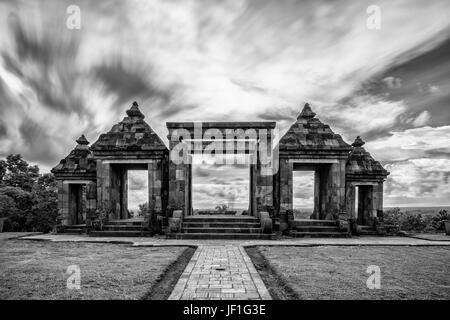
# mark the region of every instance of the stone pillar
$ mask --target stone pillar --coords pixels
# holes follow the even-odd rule
[[[280,190],[279,195],[280,217],[280,231],[285,231],[289,229],[290,221],[293,220],[293,191],[292,187],[293,173],[293,165],[288,159],[284,158],[280,158],[279,163],[279,188]]]
[[[346,185],[346,211],[350,218],[356,219],[357,215],[355,211],[355,186],[350,182],[349,181]]]
[[[161,160],[152,160],[152,162],[148,163],[148,201],[149,207],[150,221],[153,223],[156,218],[156,214],[161,213],[162,211],[162,192],[161,188],[162,184],[162,164]]]
[[[337,217],[339,213],[345,212],[345,164],[346,166],[345,160],[339,160],[338,163],[332,163],[329,167],[327,189],[327,210],[326,217]]]
[[[91,228],[93,217],[95,216],[95,212],[97,207],[97,192],[96,183],[92,182],[91,182],[86,185],[86,225]]]
[[[104,210],[108,213],[110,213],[112,209],[111,206],[111,197],[110,193],[111,189],[111,165],[100,160],[97,160],[97,206],[99,209]]]
[[[321,178],[320,171],[316,169],[314,172],[314,205],[312,217],[314,219],[320,219],[321,206],[320,205],[321,201],[320,196],[321,198],[321,191],[320,184]]]
[[[129,212],[128,209],[128,170],[123,170],[122,173],[122,180],[121,199],[122,217],[125,218],[130,218]]]
[[[272,175],[265,175],[261,174],[261,164],[256,165],[256,175],[255,179],[256,185],[256,210],[258,213],[264,211],[269,213],[272,218],[273,214],[273,184]]]
[[[186,185],[185,176],[185,164],[176,164],[170,161],[169,166],[169,208],[171,213],[175,210],[182,210],[183,213],[186,214],[185,209],[185,183]]]
[[[383,182],[379,182],[378,184],[373,187],[373,201],[374,217],[381,218],[383,218]]]
[[[66,226],[72,225],[71,224],[71,222],[69,214],[69,184],[65,183],[62,179],[57,181],[58,193],[58,212],[59,216],[57,217],[61,220],[61,225]]]

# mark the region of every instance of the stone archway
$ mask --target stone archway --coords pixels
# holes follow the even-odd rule
[[[170,155],[169,164],[169,211],[182,210],[184,216],[192,215],[192,155],[208,152],[219,157],[224,154],[248,154],[250,159],[249,176],[249,215],[258,216],[258,212],[264,211],[273,212],[273,185],[272,174],[268,174],[263,170],[268,164],[261,151],[261,141],[264,140],[264,146],[267,152],[264,156],[269,159],[272,166],[272,138],[275,122],[167,122]]]

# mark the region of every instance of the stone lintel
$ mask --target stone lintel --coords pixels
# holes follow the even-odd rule
[[[253,121],[249,122],[165,122],[168,129],[194,129],[194,124],[200,125],[201,123],[202,130],[205,129],[217,128],[218,129],[244,129],[242,130],[249,129],[273,129],[276,125],[276,121]]]
[[[372,181],[348,181],[346,182],[353,186],[376,186],[381,182],[376,181],[370,182]]]
[[[116,159],[112,160],[102,160],[103,163],[108,164],[142,164],[155,163],[156,161],[156,159]]]
[[[63,184],[95,184],[95,181],[85,180],[65,180],[61,182],[63,182]]]
[[[347,173],[346,176],[346,180],[349,182],[374,182],[378,183],[383,182],[386,180],[387,176],[381,175],[358,174],[351,174]]]
[[[289,159],[289,162],[292,163],[298,163],[315,164],[326,164],[339,163],[339,159]]]
[[[340,151],[336,152],[335,150],[293,150],[289,151],[285,150],[279,150],[279,158],[282,159],[348,159],[349,154],[348,151]]]
[[[170,151],[166,148],[162,148],[160,149],[156,149],[144,151],[123,150],[121,151],[93,151],[94,158],[99,159],[153,159],[157,159],[165,156]]]
[[[96,181],[96,172],[92,172],[94,173],[84,174],[66,173],[68,174],[63,173],[53,174],[55,175],[55,179],[60,181],[65,180],[82,180],[94,182]]]

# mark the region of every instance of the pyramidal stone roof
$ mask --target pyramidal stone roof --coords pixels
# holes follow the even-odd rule
[[[362,177],[367,176],[383,179],[390,173],[377,161],[362,147],[366,143],[358,136],[352,144],[353,147],[346,165],[346,171],[349,176],[358,176]]]
[[[126,111],[127,116],[120,122],[114,125],[110,131],[100,135],[98,139],[91,147],[92,151],[108,152],[121,151],[145,151],[166,150],[167,148],[160,138],[144,120],[145,117],[139,109],[137,102],[133,102],[131,108]]]
[[[297,120],[289,129],[279,142],[279,151],[331,151],[348,152],[351,150],[351,146],[345,142],[339,134],[335,134],[330,128],[329,125],[324,124],[318,119],[307,102],[297,119]]]
[[[89,142],[83,134],[76,141],[77,145],[69,154],[66,158],[62,159],[59,164],[52,169],[51,172],[57,175],[60,174],[87,174],[91,173],[95,174],[96,170],[96,164],[93,158],[93,155],[89,148]]]

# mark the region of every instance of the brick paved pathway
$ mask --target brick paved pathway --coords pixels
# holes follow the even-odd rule
[[[248,299],[262,299],[267,300],[271,299],[270,295],[246,252],[243,247],[236,245],[210,246],[205,246],[198,247],[191,260],[181,276],[169,298],[169,300],[187,299],[191,300],[198,299],[233,299],[237,300]]]

